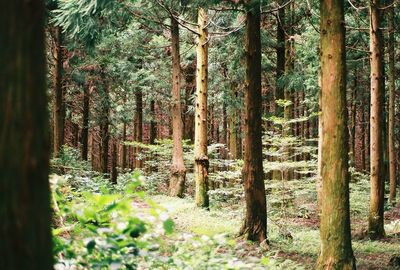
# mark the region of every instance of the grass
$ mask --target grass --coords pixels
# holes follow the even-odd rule
[[[294,184],[288,183],[291,194],[295,194],[295,198],[286,209],[282,208],[282,204],[277,203],[280,198],[276,196],[268,204],[269,215],[268,226],[269,239],[271,243],[270,250],[257,253],[260,259],[264,256],[277,259],[281,262],[281,269],[301,269],[301,265],[306,269],[311,269],[314,265],[318,255],[320,242],[319,238],[318,219],[315,209],[315,184],[310,181],[293,181]],[[174,221],[178,232],[187,232],[202,236],[213,236],[225,233],[232,240],[237,241],[239,246],[241,242],[236,237],[241,225],[243,214],[243,202],[239,201],[235,205],[231,202],[217,207],[211,207],[210,211],[197,208],[191,198],[174,198],[162,195],[151,196],[151,199],[165,208]],[[357,261],[358,269],[389,269],[388,264],[391,257],[400,255],[400,243],[399,238],[393,237],[382,241],[358,240],[353,239],[353,248]],[[353,234],[366,227],[366,223],[368,211],[369,195],[367,180],[365,178],[351,184],[351,213]],[[387,232],[391,234],[400,232],[400,221],[388,220],[386,226]],[[282,184],[276,181],[267,183],[267,190],[279,190]],[[249,248],[259,251],[259,247],[254,245]],[[282,266],[286,264],[292,265],[294,267]]]

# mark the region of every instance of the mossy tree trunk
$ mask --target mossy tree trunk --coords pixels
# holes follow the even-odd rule
[[[173,148],[172,159],[172,164],[170,170],[169,195],[174,196],[183,197],[186,177],[186,169],[184,164],[182,139],[183,133],[182,127],[183,125],[182,121],[181,102],[180,92],[181,88],[181,73],[180,60],[179,37],[179,25],[175,18],[171,15],[171,41],[172,63],[172,102],[171,107]]]
[[[246,239],[254,241],[262,242],[267,239],[267,224],[266,199],[262,158],[262,120],[261,116],[262,112],[261,79],[261,48],[260,25],[260,1],[248,1],[246,5],[246,37],[245,41],[246,69],[246,81],[244,127],[244,165],[242,170],[246,205],[246,212],[244,222],[240,232]]]
[[[45,81],[46,73],[44,22],[44,1],[29,1],[15,0],[13,1],[2,1],[0,5],[0,38],[2,47],[0,51],[0,64],[2,68],[0,75],[0,189],[0,269],[15,270],[23,269],[42,270],[53,269],[53,256],[52,252],[50,191],[48,178],[50,145],[46,85]]]
[[[320,4],[320,17],[321,81],[322,135],[322,159],[321,166],[322,186],[321,215],[320,227],[321,247],[316,269],[356,269],[355,260],[352,249],[351,240],[349,194],[348,149],[349,151],[347,123],[348,114],[346,104],[346,64],[344,14],[344,5],[342,0],[322,0]]]
[[[284,100],[284,88],[281,81],[280,81],[285,72],[285,14],[285,8],[280,8],[278,12],[277,23],[277,43],[276,54],[277,58],[276,67],[276,81],[275,96],[275,100]],[[282,107],[275,104],[275,115],[282,118],[283,111]],[[284,1],[280,0],[276,0],[279,5],[282,5]]]
[[[208,15],[205,9],[200,8],[198,12],[198,31],[197,50],[196,85],[195,123],[195,144],[194,148],[195,162],[194,170],[195,184],[195,201],[197,206],[207,208],[209,207],[208,187],[209,186],[208,179],[208,173],[209,163],[207,149],[207,105],[208,71],[208,33],[207,29],[208,21]]]
[[[370,57],[371,73],[370,77],[371,81],[371,97],[370,120],[370,175],[371,189],[370,200],[369,223],[368,231],[371,239],[376,239],[384,236],[384,183],[385,169],[384,160],[383,137],[384,124],[383,120],[384,106],[384,87],[383,82],[384,78],[383,63],[383,37],[381,28],[382,17],[380,7],[381,3],[380,0],[372,0],[370,4]]]

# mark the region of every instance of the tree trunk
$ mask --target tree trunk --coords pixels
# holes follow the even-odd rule
[[[44,270],[53,269],[53,260],[51,230],[51,218],[50,193],[48,177],[49,171],[49,157],[50,145],[46,85],[45,81],[46,71],[44,24],[44,1],[16,1],[2,1],[0,5],[0,38],[2,46],[0,53],[0,64],[2,68],[0,75],[0,182],[0,269],[15,270],[21,269]]]
[[[157,125],[155,111],[155,101],[153,100],[151,100],[150,105],[151,116],[150,127],[150,144],[155,144],[155,142],[157,135]]]
[[[276,52],[277,56],[276,75],[275,101],[277,100],[281,100],[285,99],[284,92],[284,88],[282,85],[281,79],[285,72],[285,28],[284,30],[285,24],[285,8],[280,8],[278,12],[277,23],[277,45]],[[283,107],[279,106],[275,103],[275,116],[281,117],[283,113]],[[280,0],[277,0],[279,5],[282,5],[284,1]]]
[[[194,170],[195,186],[195,199],[197,207],[202,207],[209,208],[208,185],[208,173],[209,163],[207,149],[207,105],[208,71],[208,33],[207,29],[208,21],[208,17],[207,13],[204,9],[200,8],[198,12],[198,26],[197,55],[196,88],[195,122],[195,144],[194,148],[195,162]]]
[[[384,162],[383,135],[384,123],[382,118],[384,111],[384,93],[383,82],[384,78],[383,69],[383,36],[380,28],[382,20],[380,8],[380,0],[372,0],[370,8],[370,38],[371,90],[370,135],[370,175],[371,188],[370,201],[369,224],[368,230],[371,239],[376,239],[384,236],[384,174],[385,176]]]
[[[123,133],[122,144],[123,142],[122,149],[122,162],[121,166],[123,170],[124,169],[127,167],[127,146],[125,145],[125,141],[127,141],[127,124],[125,121],[123,124]]]
[[[112,150],[112,154],[111,171],[111,181],[113,184],[117,184],[118,171],[117,170],[117,164],[118,156],[117,157],[118,149],[117,151],[118,146],[117,141],[118,140],[114,139],[112,145],[113,146]]]
[[[101,151],[100,156],[100,169],[103,174],[108,174],[108,163],[109,141],[110,136],[109,131],[109,126],[110,118],[109,120],[110,108],[110,101],[108,85],[105,81],[104,75],[104,70],[101,70],[103,82],[101,96],[102,101],[101,102],[100,128],[100,147]]]
[[[88,84],[84,86],[83,93],[83,104],[82,125],[81,146],[82,158],[84,160],[88,160],[88,144],[89,124],[89,91],[90,83],[88,83]]]
[[[141,90],[137,90],[135,94],[136,104],[136,110],[134,118],[134,138],[135,142],[142,143],[143,141],[142,134],[143,136],[143,95]],[[134,167],[135,169],[140,168],[142,168],[143,163],[140,157],[139,156],[141,152],[141,147],[137,145],[134,149],[133,159]]]
[[[244,222],[240,234],[245,236],[249,240],[262,242],[267,239],[267,223],[266,200],[262,158],[262,121],[261,117],[262,111],[261,78],[261,48],[260,25],[260,1],[247,2],[246,25],[245,56],[246,54],[246,79],[245,106],[244,126],[245,130],[244,147],[245,147],[244,154],[243,178],[246,207],[246,212]]]
[[[64,143],[64,132],[65,114],[64,99],[62,83],[62,50],[61,46],[62,38],[61,27],[54,27],[52,32],[53,42],[52,50],[53,60],[52,78],[53,80],[53,102],[52,106],[53,112],[53,156],[58,157],[60,151]]]
[[[394,45],[395,41],[394,36],[394,6],[390,7],[388,12],[389,32],[388,49],[389,53],[388,78],[389,76],[389,114],[388,118],[389,130],[388,138],[389,158],[389,170],[390,188],[389,201],[392,206],[395,202],[396,196],[396,167],[395,160],[396,162],[395,154],[394,133],[395,111],[395,49]],[[393,0],[389,2],[393,3]]]
[[[170,171],[169,195],[174,196],[183,197],[186,177],[186,169],[184,164],[183,155],[182,137],[183,133],[182,126],[181,100],[180,96],[181,84],[180,50],[179,47],[179,25],[175,18],[171,16],[171,41],[172,63],[172,101],[171,108],[173,148],[172,159],[172,163]]]
[[[321,54],[321,85],[322,129],[322,196],[320,229],[321,247],[316,269],[356,269],[355,260],[352,249],[351,240],[349,194],[348,149],[347,111],[346,104],[346,64],[344,14],[343,0],[322,0],[320,7],[321,38],[320,42]]]

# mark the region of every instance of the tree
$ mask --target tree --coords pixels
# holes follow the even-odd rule
[[[395,111],[395,52],[394,21],[394,6],[391,6],[388,11],[388,19],[389,27],[388,25],[389,35],[388,45],[389,57],[388,73],[389,85],[389,111],[388,115],[389,131],[388,138],[389,160],[389,171],[390,187],[389,202],[394,205],[396,197],[396,168],[395,147],[394,140],[395,138],[394,133]]]
[[[0,268],[9,270],[18,269],[27,269],[44,270],[53,268],[50,225],[51,221],[50,194],[48,178],[49,168],[49,131],[45,77],[44,12],[44,1],[27,1],[17,0],[0,3],[1,17],[0,37],[2,45],[0,61],[1,65],[0,80],[0,162],[1,166],[0,175]]]
[[[352,249],[351,240],[349,199],[348,144],[346,94],[346,63],[344,13],[343,0],[322,0],[320,7],[320,16],[321,84],[322,134],[322,166],[321,170],[322,182],[321,222],[320,224],[321,248],[316,269],[356,269],[355,260]]]
[[[246,7],[246,37],[245,41],[246,53],[246,85],[245,98],[244,131],[245,135],[244,140],[244,164],[242,172],[246,206],[246,212],[244,222],[240,234],[245,236],[249,240],[262,242],[267,239],[267,226],[266,199],[262,158],[262,121],[261,117],[262,111],[261,84],[261,47],[260,24],[260,1],[247,1],[245,5]]]
[[[385,233],[384,230],[384,178],[385,174],[383,140],[383,134],[384,124],[382,116],[384,112],[384,93],[383,46],[383,37],[381,27],[382,20],[380,7],[381,3],[380,0],[372,0],[370,4],[370,56],[371,74],[370,73],[371,84],[370,141],[370,175],[371,189],[370,200],[369,223],[368,231],[371,239],[375,239],[383,237]]]
[[[197,52],[196,92],[195,119],[195,144],[194,148],[195,162],[195,182],[196,184],[195,193],[196,206],[208,208],[209,204],[208,191],[208,172],[209,162],[207,152],[207,103],[208,71],[208,33],[207,29],[208,21],[208,16],[206,10],[199,8],[198,15],[198,29]]]
[[[182,136],[183,132],[182,127],[183,126],[181,114],[181,103],[180,94],[181,86],[180,81],[181,73],[180,62],[179,39],[179,25],[176,19],[171,15],[171,35],[172,73],[172,104],[171,108],[172,124],[173,153],[171,170],[171,174],[169,186],[169,192],[171,196],[176,196],[183,197],[186,175],[186,170],[183,159],[183,155]]]
[[[62,39],[61,27],[56,26],[51,28],[50,32],[51,32],[53,40],[52,45],[53,66],[52,70],[53,88],[53,102],[52,106],[53,114],[53,153],[54,157],[57,157],[64,143],[64,131],[65,115],[64,96],[62,82],[62,49],[61,45]]]

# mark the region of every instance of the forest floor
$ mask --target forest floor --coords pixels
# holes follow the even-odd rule
[[[314,191],[308,189],[316,186],[310,183],[305,185],[294,183],[290,192],[293,196],[291,202],[284,207],[270,199],[268,205],[269,212],[268,227],[268,236],[270,243],[268,250],[257,245],[245,241],[237,237],[241,224],[244,206],[242,202],[221,204],[212,206],[209,211],[196,208],[191,198],[174,198],[162,195],[152,195],[150,199],[165,208],[169,215],[175,222],[176,234],[185,233],[190,233],[204,238],[213,237],[223,234],[229,240],[227,246],[220,245],[217,252],[225,255],[229,258],[237,259],[253,265],[267,265],[272,267],[243,267],[238,269],[276,269],[298,269],[313,269],[319,250],[319,220],[315,210],[316,209]],[[357,269],[400,269],[391,266],[394,257],[400,257],[400,207],[388,208],[385,217],[385,228],[387,237],[379,241],[370,241],[367,237],[368,185],[362,182],[351,184],[351,208],[353,248],[357,262]],[[272,183],[266,190],[272,190],[280,183]]]

